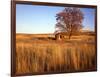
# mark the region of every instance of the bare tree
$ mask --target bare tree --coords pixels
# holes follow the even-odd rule
[[[82,24],[82,22],[84,18],[84,16],[82,12],[79,8],[71,7],[66,7],[65,9],[58,13],[56,15],[57,24],[56,25],[57,31],[56,32],[60,31],[61,32],[68,32],[69,36],[69,40],[70,38],[72,34],[72,33],[77,32],[83,27]]]

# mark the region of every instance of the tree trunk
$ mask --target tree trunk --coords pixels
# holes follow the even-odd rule
[[[73,26],[71,25],[70,29],[71,27],[71,29],[69,33],[69,40],[71,38]]]
[[[71,36],[72,33],[69,34],[69,38],[70,40]]]

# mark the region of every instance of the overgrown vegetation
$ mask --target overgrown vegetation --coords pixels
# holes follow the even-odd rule
[[[69,43],[67,39],[67,41],[57,41],[41,40],[37,39],[39,40],[30,39],[33,37],[29,37],[26,39],[23,37],[19,37],[21,38],[17,38],[16,43],[17,41],[16,46],[16,72],[17,74],[32,73],[34,74],[37,73],[56,72],[71,72],[80,71],[95,70],[96,68],[96,58],[95,43],[93,39],[91,39],[87,40],[87,42],[85,41],[82,42],[82,39],[81,41],[77,40],[76,41],[74,40],[70,40]],[[20,39],[24,39],[25,40],[20,40]],[[93,38],[93,36],[91,37]]]

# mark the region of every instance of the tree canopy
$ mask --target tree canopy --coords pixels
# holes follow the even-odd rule
[[[81,31],[79,30],[82,29],[83,25],[82,27],[82,22],[84,18],[84,16],[82,12],[79,8],[71,7],[65,7],[67,8],[63,8],[65,9],[60,12],[56,14],[56,22],[57,20],[56,27],[56,32],[68,32],[69,34],[69,38],[70,40],[70,36],[73,34],[71,33],[77,32]]]

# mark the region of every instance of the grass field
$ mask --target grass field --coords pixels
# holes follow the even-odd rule
[[[53,40],[47,37],[51,37],[51,35],[53,39],[54,37],[55,36],[48,34],[43,34],[45,35],[39,34],[41,35],[27,34],[16,34],[16,74],[20,74],[31,73],[36,74],[34,73],[39,73],[56,72],[67,72],[84,71],[89,71],[87,70],[93,71],[91,70],[96,70],[96,54],[95,39],[94,35],[88,35],[72,36],[70,40],[68,39],[61,41]]]

